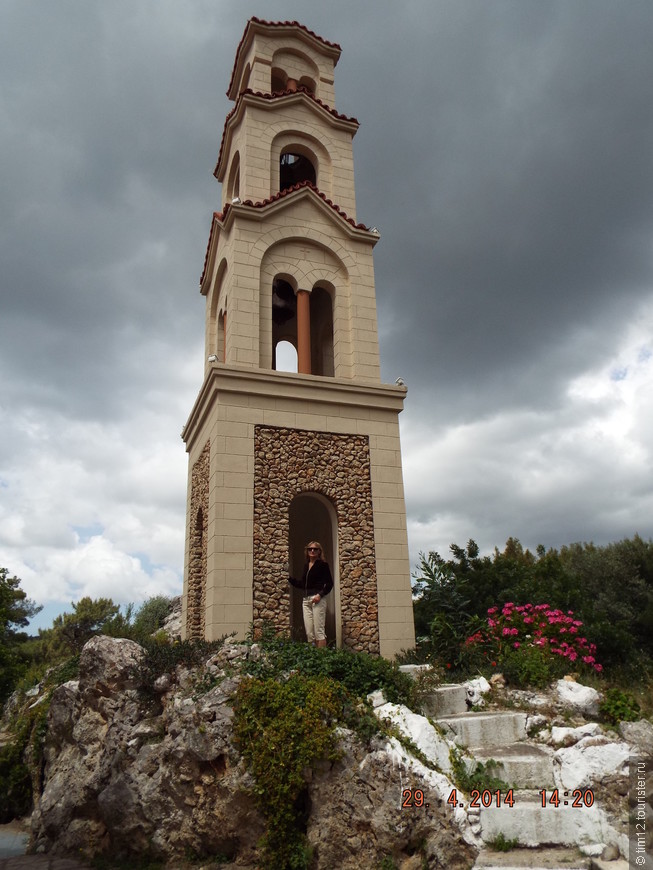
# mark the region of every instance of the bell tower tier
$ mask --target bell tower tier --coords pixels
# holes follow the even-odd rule
[[[223,190],[221,210],[213,215],[200,290],[206,298],[205,379],[182,434],[190,455],[183,606],[184,637],[217,638],[236,629],[240,637],[269,623],[278,631],[303,638],[301,594],[288,585],[287,575],[302,576],[305,543],[319,540],[334,577],[334,591],[327,596],[326,633],[331,643],[390,657],[415,643],[398,421],[406,388],[381,384],[372,251],[379,233],[356,221],[352,143],[359,122],[334,111],[334,71],[341,49],[296,22],[273,23],[251,18],[238,48],[227,96],[236,103],[226,119],[215,174]],[[296,353],[296,371],[281,370],[282,347]]]

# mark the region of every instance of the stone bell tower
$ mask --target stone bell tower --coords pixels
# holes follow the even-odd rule
[[[267,22],[252,17],[239,44],[227,95],[235,104],[226,119],[215,174],[222,187],[221,211],[214,213],[200,288],[206,299],[206,345],[204,381],[182,434],[189,453],[189,471],[183,611],[184,636],[214,639],[237,629],[239,636],[268,622],[281,631],[302,637],[301,602],[287,583],[288,572],[301,577],[304,545],[313,538],[321,542],[334,577],[335,589],[328,597],[327,635],[335,644],[388,657],[415,644],[398,421],[406,388],[381,384],[372,251],[380,236],[356,219],[352,141],[359,123],[335,110],[334,71],[341,49],[295,22]],[[296,371],[281,371],[282,347],[296,351]]]

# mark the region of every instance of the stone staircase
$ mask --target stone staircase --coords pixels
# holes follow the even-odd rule
[[[472,711],[468,709],[467,690],[464,685],[446,685],[433,690],[424,701],[423,711],[449,743],[457,745],[469,772],[474,772],[479,761],[489,766],[490,775],[509,784],[509,791],[482,790],[476,799],[477,806],[471,805],[471,795],[458,793],[459,807],[464,805],[471,829],[484,844],[473,867],[488,870],[518,868],[540,868],[546,870],[627,870],[629,864],[622,858],[606,861],[599,858],[605,845],[619,846],[624,851],[624,840],[611,825],[608,816],[595,800],[591,806],[573,807],[573,795],[563,792],[554,774],[554,751],[550,746],[530,740],[526,731],[528,714],[522,711]],[[488,846],[498,839],[518,841],[518,847],[506,852],[497,851]],[[550,802],[552,792],[558,786],[560,802],[557,807]]]

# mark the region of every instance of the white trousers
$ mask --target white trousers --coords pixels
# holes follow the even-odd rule
[[[325,625],[327,606],[327,602],[326,598],[321,598],[317,604],[313,604],[312,597],[307,598],[303,597],[303,618],[308,642],[312,643],[318,640],[325,640]]]

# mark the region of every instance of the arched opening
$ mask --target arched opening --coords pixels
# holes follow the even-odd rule
[[[283,70],[277,67],[273,67],[271,70],[271,93],[280,93],[286,90],[287,77]]]
[[[315,96],[315,90],[316,88],[315,81],[311,78],[307,76],[303,76],[299,81],[300,86],[301,86],[311,94]]]
[[[331,294],[327,288],[316,284],[310,295],[311,345],[311,370],[312,374],[330,377],[334,377],[333,324],[333,306]]]
[[[320,542],[323,548],[323,557],[329,564],[334,581],[334,588],[327,598],[326,636],[328,646],[340,646],[341,638],[338,566],[337,517],[333,504],[324,496],[316,492],[303,492],[294,497],[289,508],[289,539],[288,546],[290,575],[300,580],[305,565],[304,548],[309,541],[316,540]],[[290,628],[293,639],[306,640],[302,611],[302,592],[291,587],[290,604]]]
[[[233,158],[229,172],[228,181],[226,189],[227,194],[226,201],[228,204],[232,199],[240,196],[240,157],[239,152],[236,152]]]
[[[307,181],[316,186],[317,173],[315,167],[309,158],[305,155],[297,151],[293,151],[291,145],[291,149],[286,150],[281,154],[280,161],[280,191],[287,189],[296,184]]]
[[[245,68],[243,75],[241,84],[240,93],[244,92],[248,88],[251,71],[250,63],[248,63]]]
[[[226,342],[225,327],[226,315],[222,310],[218,317],[217,353],[218,360],[222,362],[226,362]]]
[[[188,639],[204,639],[204,614],[205,604],[206,570],[205,549],[206,533],[203,510],[200,506],[197,512],[194,525],[191,531],[191,539],[189,573],[186,635]]]
[[[272,369],[277,370],[276,348],[280,343],[285,342],[296,348],[297,344],[297,302],[294,288],[289,282],[279,275],[273,280],[272,289]]]
[[[279,341],[274,350],[274,370],[279,371],[297,373],[298,369],[298,357],[297,350],[293,344],[287,340]]]

